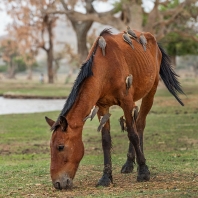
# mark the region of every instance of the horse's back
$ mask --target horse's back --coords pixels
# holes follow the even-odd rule
[[[134,40],[132,40],[134,46],[133,50],[127,43],[123,41],[122,36],[122,34],[116,39],[119,44],[124,56],[127,64],[128,72],[128,73],[133,75],[133,95],[134,101],[138,100],[142,98],[149,93],[153,86],[153,85],[159,81],[159,72],[161,61],[161,53],[159,49],[155,38],[152,34],[148,33],[144,33],[145,38],[146,36],[147,43],[146,47],[146,51],[144,51],[143,47],[141,44]],[[141,32],[139,32],[135,31],[138,38],[140,37]]]
[[[106,98],[106,100],[113,100],[112,103],[118,104],[120,99],[126,96],[126,84],[125,82],[128,75],[132,74],[133,78],[133,82],[130,91],[134,101],[136,101],[144,97],[152,88],[154,84],[159,78],[159,71],[161,58],[161,54],[158,47],[157,43],[154,37],[149,33],[143,33],[147,40],[146,51],[144,51],[143,46],[135,40],[132,39],[134,49],[127,43],[123,39],[123,32],[115,35],[106,33],[103,36],[106,42],[105,55],[103,57],[102,50],[98,47],[95,55],[94,62],[93,73],[97,73],[100,78],[104,79],[102,82],[102,90],[101,97]],[[139,39],[141,32],[135,31]]]

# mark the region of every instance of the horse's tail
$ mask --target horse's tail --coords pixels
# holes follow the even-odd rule
[[[179,77],[175,72],[171,64],[171,62],[170,58],[162,47],[161,47],[158,42],[158,46],[162,54],[161,66],[160,67],[160,73],[159,71],[162,80],[169,91],[177,100],[182,106],[184,106],[183,102],[181,100],[178,96],[178,93],[185,94],[183,91],[181,86],[177,78],[178,77]]]

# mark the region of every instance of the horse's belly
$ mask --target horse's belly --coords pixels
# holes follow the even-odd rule
[[[147,73],[146,75],[141,77],[141,79],[139,76],[139,80],[135,82],[134,81],[133,90],[133,100],[135,101],[139,100],[143,98],[149,93],[153,86],[156,79],[156,73],[154,72],[150,72],[152,73]]]

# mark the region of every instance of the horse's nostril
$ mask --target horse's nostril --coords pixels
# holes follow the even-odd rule
[[[73,184],[72,179],[70,178],[65,178],[65,182],[64,182],[66,189],[68,189],[72,188]]]
[[[56,189],[62,189],[59,182],[56,182],[54,186],[55,186]]]
[[[72,179],[67,177],[63,178],[60,178],[57,180],[53,182],[54,187],[59,190],[65,189],[69,189],[72,188],[73,184]]]
[[[70,183],[70,179],[67,179],[66,182],[67,185],[69,186],[71,182]]]

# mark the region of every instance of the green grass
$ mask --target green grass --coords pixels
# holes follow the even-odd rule
[[[62,83],[56,84],[58,83],[52,84],[40,84],[39,82],[31,81],[21,81],[11,80],[10,82],[8,81],[4,81],[0,83],[0,95],[8,94],[11,95],[34,96],[38,96],[42,97],[43,96],[54,97],[58,96],[60,97],[64,97],[68,96],[71,90],[72,84],[73,83],[67,84],[60,84]]]
[[[154,105],[147,118],[147,123],[145,131],[144,142],[145,154],[151,174],[151,181],[137,184],[136,179],[137,172],[135,167],[133,174],[120,174],[120,170],[126,159],[126,155],[128,147],[127,132],[121,132],[118,121],[119,117],[123,114],[120,108],[114,106],[111,110],[111,131],[113,143],[112,155],[114,184],[107,188],[96,188],[95,185],[102,174],[103,166],[103,156],[101,148],[101,135],[97,131],[98,121],[96,117],[91,123],[88,119],[84,127],[83,134],[83,139],[85,146],[85,155],[82,160],[75,178],[73,190],[67,191],[57,191],[52,187],[49,170],[50,162],[50,156],[49,143],[51,135],[49,128],[44,119],[45,115],[55,120],[60,112],[53,112],[30,114],[8,115],[0,115],[0,121],[1,125],[0,132],[0,197],[91,197],[156,197],[197,197],[198,191],[198,108],[198,96],[197,85],[184,84],[184,88],[188,96],[182,98],[186,106],[181,107],[167,91],[164,87],[160,87],[156,95]]]

